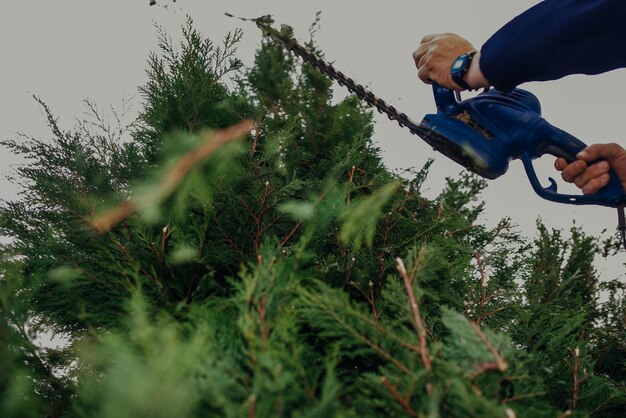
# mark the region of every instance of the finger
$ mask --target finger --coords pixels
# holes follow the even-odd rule
[[[561,173],[561,177],[562,177],[564,181],[571,183],[587,169],[587,165],[585,161],[577,160],[564,167]]]
[[[433,82],[430,78],[430,73],[429,69],[427,65],[423,65],[419,70],[418,72],[418,76],[423,82],[427,84],[431,84]]]
[[[609,164],[605,161],[600,162],[590,166],[581,174],[574,179],[574,184],[582,189],[584,187],[592,180],[602,176],[609,171]]]
[[[613,143],[606,144],[593,144],[577,154],[577,158],[581,159],[585,161],[592,161],[600,158],[609,160],[618,156],[623,149],[622,147],[617,144]]]
[[[555,161],[555,169],[559,171],[563,171],[563,170],[567,165],[568,164],[566,160],[563,158],[557,158]]]
[[[438,34],[428,34],[430,35],[426,35],[422,38],[420,43],[422,44],[427,43],[431,41],[440,35]]]
[[[424,66],[428,60],[429,58],[429,54],[427,53],[423,55],[422,55],[418,63],[417,64],[418,69],[422,68],[422,66]]]
[[[417,67],[419,69],[421,65],[419,64],[422,59],[426,54],[427,50],[428,52],[428,47],[424,45],[423,45],[413,52],[412,56]]]
[[[609,174],[603,174],[602,176],[592,179],[581,189],[584,195],[591,194],[595,194],[605,186],[608,184],[610,178]]]

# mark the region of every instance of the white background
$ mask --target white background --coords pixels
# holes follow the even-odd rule
[[[0,4],[0,138],[8,139],[18,131],[42,138],[49,137],[40,109],[30,95],[39,95],[60,119],[62,128],[70,129],[85,110],[81,100],[89,98],[102,107],[120,108],[123,98],[135,97],[135,113],[140,107],[141,101],[136,88],[145,82],[146,61],[149,51],[157,49],[154,22],[165,27],[173,38],[177,38],[187,13],[203,33],[217,42],[229,31],[241,26],[245,34],[237,55],[249,65],[262,36],[256,26],[223,16],[225,11],[249,18],[271,13],[277,22],[292,25],[299,39],[308,40],[308,29],[318,10],[322,12],[321,28],[316,35],[317,43],[336,67],[418,121],[425,114],[435,110],[430,87],[419,83],[411,55],[423,35],[453,31],[468,38],[478,49],[500,26],[538,1],[522,0],[507,2],[496,0],[452,1],[362,1],[214,0],[160,0],[158,6],[148,7],[149,0],[64,0],[52,1],[12,0]],[[538,96],[547,120],[588,143],[611,142],[626,143],[623,127],[625,106],[622,99],[626,91],[626,70],[618,70],[598,76],[572,76],[548,83],[529,83],[522,86]],[[574,222],[592,234],[605,229],[614,230],[617,220],[615,210],[599,207],[579,207],[546,202],[535,195],[519,162],[514,162],[506,176],[491,182],[483,195],[487,209],[484,221],[492,225],[508,215],[531,240],[535,235],[535,222],[539,216],[548,227],[568,229]],[[430,157],[438,157],[427,185],[432,195],[440,191],[445,176],[454,176],[460,172],[460,167],[436,154],[416,137],[383,118],[377,116],[375,137],[390,168],[420,167]],[[598,259],[597,268],[605,279],[621,276],[626,258],[624,252],[607,260]],[[16,158],[3,149],[0,154],[0,167],[5,174]],[[0,198],[11,199],[17,189],[3,179],[0,185]],[[542,179],[554,174],[551,159],[542,159]],[[337,86],[336,97],[346,94]]]

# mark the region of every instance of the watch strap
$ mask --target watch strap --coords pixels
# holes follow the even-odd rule
[[[465,75],[469,69],[473,58],[477,51],[471,51],[473,52],[466,53],[459,56],[454,62],[462,58],[465,58],[465,60],[462,67],[454,71],[451,70],[452,79],[457,85],[466,90],[474,90],[464,79]]]

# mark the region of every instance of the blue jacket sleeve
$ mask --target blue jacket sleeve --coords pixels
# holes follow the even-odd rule
[[[546,0],[531,8],[508,23],[492,36],[481,48],[480,66],[483,73],[492,86],[504,91],[509,91],[523,82],[553,80],[572,74],[597,74],[621,67],[626,67],[626,0]]]

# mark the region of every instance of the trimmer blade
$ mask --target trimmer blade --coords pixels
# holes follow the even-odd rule
[[[480,175],[484,175],[485,167],[485,162],[468,146],[465,147],[456,142],[451,140],[440,133],[422,124],[420,126],[419,136],[426,142],[433,147],[434,151],[439,151],[447,157],[471,171]]]

